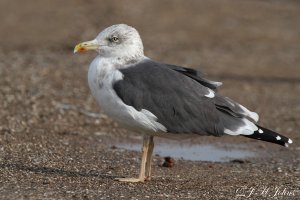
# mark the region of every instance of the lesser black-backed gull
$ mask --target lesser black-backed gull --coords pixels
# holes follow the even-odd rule
[[[93,40],[79,44],[75,47],[74,52],[83,52],[89,50],[94,50],[98,52],[98,56],[91,62],[88,73],[88,81],[91,92],[105,113],[120,124],[129,129],[143,135],[142,159],[140,173],[138,178],[121,178],[117,180],[132,182],[143,182],[150,179],[151,169],[151,158],[154,146],[153,140],[154,136],[174,138],[184,138],[205,135],[219,136],[226,135],[240,135],[286,146],[293,140],[256,124],[259,118],[257,114],[251,111],[227,97],[221,96],[216,90],[222,83],[208,80],[199,72],[193,69],[159,62],[146,57],[143,50],[143,44],[139,34],[136,29],[124,24],[116,24],[105,29]]]

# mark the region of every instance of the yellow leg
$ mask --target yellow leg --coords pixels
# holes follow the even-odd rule
[[[146,178],[145,176],[145,180],[149,181],[151,178],[151,167],[152,157],[154,146],[153,136],[150,136],[149,141],[149,145],[147,153],[146,167],[145,174]]]
[[[151,170],[151,158],[154,146],[153,140],[153,136],[144,136],[143,140],[142,155],[141,165],[139,177],[137,178],[117,178],[116,180],[124,182],[143,182],[146,180],[150,180]]]

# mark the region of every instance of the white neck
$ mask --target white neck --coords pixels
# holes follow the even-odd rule
[[[111,66],[113,66],[117,69],[126,68],[131,65],[133,65],[147,58],[143,55],[141,55],[133,57],[104,57],[99,55],[97,58],[100,60],[101,60],[101,64],[105,67],[105,63],[106,63]]]

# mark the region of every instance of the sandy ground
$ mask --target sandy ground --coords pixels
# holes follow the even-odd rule
[[[0,0],[0,7],[0,187],[0,199],[198,199],[300,199],[300,55],[300,3],[295,0],[238,1],[234,0],[172,1],[107,1],[85,0],[17,1]],[[254,151],[258,151],[264,156],[231,162],[212,162],[177,160],[173,168],[160,167],[163,158],[156,154],[153,160],[153,180],[143,184],[120,183],[112,180],[116,177],[137,175],[139,168],[140,156],[138,152],[115,148],[111,145],[116,141],[130,141],[126,131],[119,129],[118,125],[102,114],[89,92],[86,79],[87,67],[95,53],[72,55],[73,48],[76,43],[92,39],[101,30],[107,26],[116,23],[126,23],[136,27],[143,38],[146,55],[160,61],[192,67],[204,71],[210,78],[224,83],[220,92],[234,99],[261,115],[260,124],[291,137],[295,143],[288,148],[240,137],[226,137],[220,138],[202,137],[192,142],[202,144],[226,144],[228,148],[235,144],[246,144]]]

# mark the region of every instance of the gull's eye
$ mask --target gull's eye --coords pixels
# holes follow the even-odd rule
[[[115,43],[119,41],[119,38],[117,36],[113,36],[109,39],[111,42],[115,42]]]

